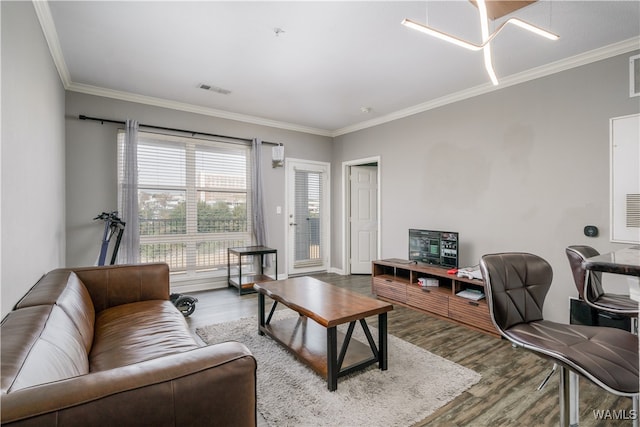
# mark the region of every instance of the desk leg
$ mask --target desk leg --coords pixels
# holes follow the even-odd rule
[[[238,283],[238,291],[239,295],[242,295],[242,255],[238,254],[238,266],[239,270]]]
[[[378,320],[379,341],[378,358],[379,366],[380,370],[387,370],[388,366],[387,349],[387,312],[379,313]]]
[[[265,326],[265,296],[263,293],[259,293],[258,296],[258,310],[259,328],[259,332],[258,330],[259,335],[264,335],[262,328],[266,327]]]
[[[231,286],[230,279],[230,251],[228,248],[227,253],[227,286],[229,287]]]
[[[327,328],[327,377],[328,389],[331,391],[335,391],[337,388],[338,368],[337,363],[337,329],[334,325],[334,327]]]

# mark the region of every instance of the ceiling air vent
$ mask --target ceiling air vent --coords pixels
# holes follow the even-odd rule
[[[640,194],[626,194],[626,226],[633,228],[640,228]]]
[[[201,89],[214,92],[221,94],[226,95],[230,94],[232,92],[229,90],[225,89],[215,86],[204,84],[200,84],[197,86]]]

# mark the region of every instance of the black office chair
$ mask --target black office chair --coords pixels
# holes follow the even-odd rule
[[[578,414],[577,401],[572,401],[569,377],[571,373],[583,376],[602,388],[617,395],[633,398],[633,410],[638,410],[639,375],[638,336],[619,329],[591,326],[562,324],[543,319],[543,304],[551,284],[553,275],[551,266],[541,257],[526,253],[485,254],[481,259],[480,266],[486,285],[486,296],[493,322],[499,332],[516,346],[522,347],[556,363],[560,369],[559,399],[560,407],[560,426],[569,426],[571,413]]]
[[[599,252],[590,246],[582,245],[574,245],[566,248],[566,254],[568,258],[573,275],[574,280],[580,299],[584,300],[587,304],[597,310],[616,314],[624,316],[637,318],[639,309],[638,303],[626,295],[613,294],[605,292],[602,285],[602,273],[597,271],[590,272],[588,280],[583,263],[586,259],[599,255]]]

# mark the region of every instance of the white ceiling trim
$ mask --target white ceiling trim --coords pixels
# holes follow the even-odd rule
[[[276,128],[323,136],[331,137],[332,133],[327,130],[310,127],[253,116],[236,113],[170,100],[132,93],[103,88],[90,85],[75,83],[71,83],[66,89],[70,91],[120,100],[181,111],[188,112],[219,118],[232,120]]]
[[[176,110],[282,129],[329,137],[335,137],[382,124],[420,113],[449,104],[570,69],[632,51],[640,49],[640,37],[637,37],[516,74],[501,78],[500,85],[496,87],[488,83],[407,108],[373,119],[335,130],[320,129],[253,116],[236,113],[169,100],[72,82],[62,52],[51,12],[47,1],[32,0],[34,7],[59,75],[66,90]]]
[[[477,96],[511,86],[540,78],[563,71],[640,49],[640,36],[597,49],[552,63],[509,76],[502,77],[498,86],[488,83],[455,93],[401,110],[370,120],[358,123],[332,132],[333,137],[339,136],[389,122]]]
[[[61,47],[49,6],[48,1],[43,1],[33,0],[32,2],[46,40],[55,65],[65,89],[67,89],[71,83],[70,75],[65,61],[63,56]]]

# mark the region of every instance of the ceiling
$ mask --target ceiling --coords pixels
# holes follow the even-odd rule
[[[481,43],[478,9],[468,0],[402,2],[398,1],[198,1],[194,2],[144,1],[65,1],[33,2],[66,89],[323,135],[336,136],[523,81],[640,48],[640,1],[539,1],[490,22],[490,32],[513,15],[560,35],[560,41],[550,41],[509,25],[492,42],[493,64],[501,85],[493,87],[485,70],[482,52],[472,52],[402,26],[400,22],[406,17],[472,42]],[[226,94],[198,88],[202,84],[230,91]]]

